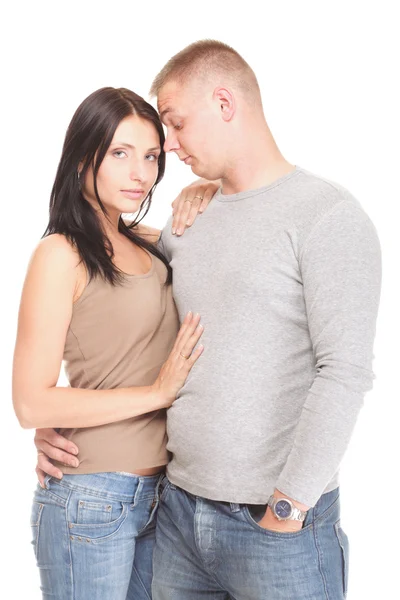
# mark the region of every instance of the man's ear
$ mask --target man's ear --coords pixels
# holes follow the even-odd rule
[[[233,93],[229,88],[219,87],[214,90],[214,98],[218,103],[220,112],[222,117],[224,121],[230,121],[233,117],[235,113],[236,107],[235,99]]]

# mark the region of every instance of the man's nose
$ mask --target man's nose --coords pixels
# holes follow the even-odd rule
[[[164,145],[164,151],[167,152],[175,151],[179,149],[180,147],[179,143],[176,136],[168,132],[166,138]]]

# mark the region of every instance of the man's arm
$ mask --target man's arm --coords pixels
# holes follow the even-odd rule
[[[306,506],[314,506],[338,469],[350,439],[366,392],[371,389],[374,376],[372,371],[373,345],[380,292],[381,276],[381,258],[379,241],[374,226],[356,201],[350,198],[341,202],[315,226],[305,243],[300,258],[300,263],[310,335],[315,355],[316,375],[307,397],[296,429],[293,446],[275,487],[281,492]]]

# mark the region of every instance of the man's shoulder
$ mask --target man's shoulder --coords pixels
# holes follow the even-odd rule
[[[170,246],[171,238],[173,238],[172,231],[172,221],[173,217],[171,215],[167,221],[167,222],[161,231],[159,236],[158,243],[158,248],[164,255],[169,260],[171,259],[170,250]]]
[[[352,209],[360,210],[361,206],[359,202],[348,189],[332,180],[322,177],[304,169],[299,169],[299,175],[296,179],[291,190],[290,208],[292,217],[292,221],[297,230],[303,230],[303,234],[307,234],[318,223],[340,206],[349,207]]]
[[[344,201],[354,202],[355,198],[347,188],[332,180],[313,173],[303,168],[299,168],[299,176],[296,182],[296,186],[299,194],[305,194],[306,205],[316,209],[320,208],[323,211],[331,208]]]
[[[163,243],[167,243],[172,239],[175,237],[172,233],[172,226],[173,216],[170,216],[167,221],[165,225],[161,231],[159,237],[159,242]]]

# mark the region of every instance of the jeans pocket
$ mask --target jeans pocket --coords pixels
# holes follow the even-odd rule
[[[349,558],[349,544],[347,536],[341,527],[340,519],[334,523],[334,527],[337,539],[341,550],[342,560],[342,581],[344,598],[346,598],[348,585]]]
[[[34,501],[32,505],[30,523],[32,534],[32,540],[31,542],[33,546],[36,560],[38,560],[38,543],[39,539],[40,523],[43,510],[44,504]]]
[[[109,502],[105,501],[99,502],[95,502],[84,499],[79,499],[78,503],[76,523],[82,525],[82,524],[89,525],[99,525],[109,523],[117,518],[122,514],[122,502]]]
[[[129,503],[113,501],[109,501],[105,498],[98,502],[94,502],[89,498],[76,497],[76,495],[72,494],[68,504],[67,513],[68,524],[70,535],[70,540],[79,542],[84,541],[96,544],[110,539],[118,533],[126,519],[128,515],[128,511]]]
[[[255,505],[243,505],[243,513],[248,523],[256,530],[267,535],[277,538],[277,537],[290,539],[300,536],[310,529],[312,525],[312,518],[306,518],[302,528],[294,532],[280,532],[267,529],[261,526],[258,521],[260,521],[265,514],[267,506]]]

